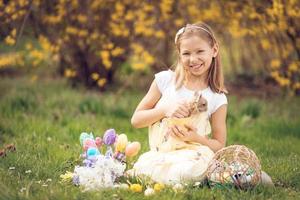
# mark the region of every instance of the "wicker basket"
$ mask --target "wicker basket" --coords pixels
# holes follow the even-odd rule
[[[208,166],[207,172],[207,176],[210,186],[220,186],[218,187],[234,186],[240,189],[247,189],[252,187],[258,184],[261,180],[261,167],[260,162],[255,153],[250,149],[242,145],[232,145],[218,151]]]

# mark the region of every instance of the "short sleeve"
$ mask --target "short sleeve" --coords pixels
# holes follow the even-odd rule
[[[223,93],[221,94],[215,94],[214,101],[214,105],[212,110],[212,114],[211,112],[212,115],[216,110],[217,112],[217,109],[221,106],[225,104],[228,104],[227,98],[225,94]]]
[[[172,79],[172,71],[170,70],[166,70],[168,71],[162,71],[156,74],[155,75],[155,81],[161,93],[163,93],[166,89],[170,83]]]

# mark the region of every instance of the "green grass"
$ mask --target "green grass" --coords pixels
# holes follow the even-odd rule
[[[130,118],[137,104],[146,91],[127,91],[119,93],[113,91],[102,94],[95,91],[87,91],[83,88],[73,89],[63,79],[43,78],[32,84],[29,77],[25,76],[13,79],[1,77],[0,82],[0,149],[6,144],[14,143],[17,148],[16,152],[8,152],[6,157],[0,158],[0,199],[144,199],[149,199],[140,194],[133,193],[125,190],[105,190],[94,192],[82,192],[79,188],[69,184],[61,184],[59,176],[67,170],[73,171],[75,165],[80,163],[79,156],[81,152],[79,141],[79,136],[82,131],[91,132],[101,136],[106,129],[113,127],[119,133],[126,133],[131,141],[136,139],[142,143],[142,153],[148,150],[147,129],[133,129],[130,124]],[[289,98],[279,97],[270,99],[244,98],[239,100],[234,96],[229,95],[228,130],[228,138],[227,145],[234,144],[243,144],[254,150],[260,159],[263,169],[272,177],[275,184],[275,189],[259,186],[252,190],[246,191],[239,191],[234,189],[226,190],[190,187],[183,193],[175,193],[169,188],[154,196],[158,199],[297,199],[300,195],[300,97]],[[32,173],[25,173],[29,169]],[[12,170],[8,168],[16,167]]]

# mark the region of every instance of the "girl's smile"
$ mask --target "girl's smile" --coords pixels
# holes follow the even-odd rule
[[[199,69],[204,65],[202,64],[198,64],[194,65],[190,65],[190,68],[193,68],[195,70]]]
[[[211,47],[209,43],[197,36],[193,36],[186,38],[182,38],[180,46],[180,56],[183,66],[191,75],[196,76],[206,76],[212,62],[213,57],[215,57],[217,53],[217,48],[213,47]]]

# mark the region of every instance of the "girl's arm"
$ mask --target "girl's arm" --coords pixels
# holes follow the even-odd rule
[[[138,105],[131,119],[131,124],[136,128],[141,128],[146,127],[152,124],[161,119],[165,116],[165,112],[162,107],[158,108],[154,108],[156,104],[161,97],[161,94],[155,81],[153,81],[147,93]]]
[[[206,141],[201,138],[198,139],[201,144],[206,142],[206,145],[212,149],[215,152],[219,150],[224,147],[225,147],[226,143],[227,134],[226,121],[227,109],[227,105],[222,105],[221,107],[217,109],[217,111],[213,113],[211,117],[212,133],[212,138],[210,139],[206,139]]]
[[[212,128],[212,138],[210,139],[206,137],[201,136],[196,133],[197,130],[193,127],[187,126],[188,130],[189,131],[187,131],[183,129],[178,126],[173,126],[170,130],[170,134],[183,140],[193,142],[200,143],[207,146],[215,152],[219,150],[224,147],[225,147],[227,134],[226,127],[226,125],[227,105],[222,105],[221,107],[217,109],[217,111],[213,113],[211,118]]]

